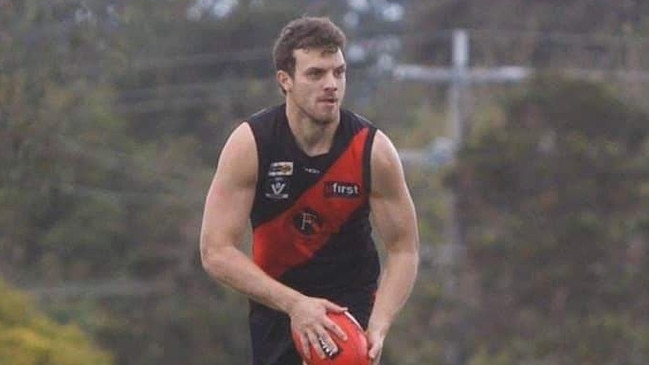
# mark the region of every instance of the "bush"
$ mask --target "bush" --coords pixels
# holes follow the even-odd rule
[[[60,324],[53,321],[37,310],[27,297],[11,289],[0,280],[0,358],[3,364],[8,360],[10,365],[83,365],[87,364],[102,365],[113,365],[112,357],[107,353],[95,347],[85,334],[76,326],[72,324]]]

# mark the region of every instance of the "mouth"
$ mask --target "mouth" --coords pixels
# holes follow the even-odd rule
[[[320,103],[332,105],[334,105],[338,103],[338,99],[334,97],[326,97],[324,98],[319,98],[317,101]]]

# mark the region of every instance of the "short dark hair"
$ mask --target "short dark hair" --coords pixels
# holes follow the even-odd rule
[[[282,70],[288,73],[291,77],[294,76],[296,62],[293,51],[297,49],[302,49],[323,48],[328,51],[335,53],[338,49],[343,50],[346,43],[346,37],[343,31],[328,18],[324,17],[301,17],[290,22],[282,29],[274,45],[273,52],[274,63],[276,71]]]

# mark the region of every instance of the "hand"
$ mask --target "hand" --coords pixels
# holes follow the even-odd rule
[[[304,297],[293,304],[288,312],[291,322],[291,329],[299,337],[302,348],[302,352],[308,358],[310,358],[310,353],[309,346],[313,347],[320,358],[324,359],[326,356],[320,345],[321,341],[334,351],[338,351],[335,341],[331,338],[330,333],[334,334],[343,341],[348,340],[345,332],[333,321],[327,316],[327,312],[331,312],[342,313],[348,309],[337,305],[325,299],[309,297]]]
[[[368,355],[371,361],[372,365],[379,365],[384,343],[385,335],[378,331],[367,328],[366,335],[368,343],[369,350]]]

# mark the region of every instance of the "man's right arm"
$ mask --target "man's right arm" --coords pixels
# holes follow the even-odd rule
[[[343,312],[343,308],[323,299],[307,297],[302,294],[270,277],[260,268],[240,249],[255,196],[258,166],[256,145],[249,123],[242,123],[231,135],[222,150],[218,165],[206,198],[200,237],[200,250],[203,267],[215,280],[233,288],[257,302],[286,313],[290,316],[293,329],[299,334],[306,350],[309,343],[318,344],[317,336],[330,340],[325,328],[333,331],[341,337],[345,337],[343,331],[325,315],[327,311]],[[315,346],[320,356],[325,356],[319,346]]]
[[[248,124],[243,122],[232,134],[226,143],[221,153],[216,171],[206,198],[200,240],[200,250],[203,267],[214,279],[239,291],[256,301],[275,309],[286,311],[298,297],[298,293],[270,278],[239,249],[247,224],[254,197],[257,174],[257,154],[253,136]]]

